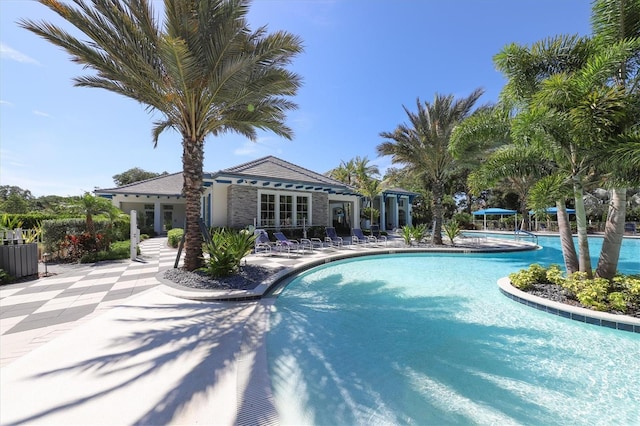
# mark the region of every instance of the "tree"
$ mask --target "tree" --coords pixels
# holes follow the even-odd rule
[[[457,100],[451,95],[447,96],[436,94],[433,103],[426,102],[422,104],[417,98],[417,112],[412,112],[407,108],[403,106],[409,120],[409,124],[401,124],[392,132],[381,132],[380,136],[387,140],[377,146],[378,155],[391,155],[393,164],[404,164],[411,172],[420,177],[425,189],[430,189],[433,195],[432,205],[434,218],[433,237],[434,244],[442,245],[443,201],[445,184],[448,179],[456,170],[456,163],[449,150],[449,145],[452,132],[458,124],[472,113],[472,109],[484,91],[478,88],[470,96]]]
[[[122,186],[141,181],[164,175],[168,174],[166,171],[162,173],[156,173],[147,171],[137,167],[128,170],[124,172],[112,176],[114,183],[118,186]]]
[[[74,206],[79,212],[85,216],[86,229],[90,236],[94,238],[96,237],[95,225],[94,224],[93,217],[99,214],[111,212],[115,208],[110,201],[104,198],[94,196],[87,192],[75,202]]]
[[[85,42],[52,23],[24,19],[20,25],[67,51],[75,62],[95,72],[75,79],[75,86],[106,89],[142,103],[150,111],[160,112],[162,118],[153,124],[153,140],[156,147],[160,136],[166,129],[174,129],[181,135],[186,225],[185,233],[187,245],[184,264],[186,269],[193,270],[202,265],[202,238],[198,224],[200,218],[205,137],[235,132],[255,141],[258,129],[271,131],[282,137],[292,138],[292,130],[284,124],[286,111],[297,106],[286,98],[295,95],[301,83],[300,77],[285,68],[302,49],[299,37],[281,31],[268,34],[265,26],[251,32],[246,19],[250,4],[249,0],[165,0],[163,19],[158,19],[149,0],[92,0],[90,4],[77,0],[73,2],[77,7],[52,0],[38,0],[90,39]]]
[[[638,93],[640,78],[638,71],[640,64],[640,49],[636,48],[632,53],[619,62],[610,77],[614,87],[624,92],[626,101],[625,110],[628,119],[613,132],[606,147],[607,154],[613,150],[627,155],[610,162],[608,168],[621,173],[615,173],[622,183],[612,188],[612,195],[606,222],[604,239],[595,275],[612,280],[616,272],[623,237],[626,208],[626,189],[623,183],[640,182],[640,174],[638,165],[640,157],[637,142],[640,131],[637,117],[640,112],[638,105]],[[608,46],[631,40],[640,40],[640,2],[625,0],[596,0],[593,5],[591,22],[594,33],[594,41],[602,50],[607,51]],[[588,113],[586,119],[590,118]]]

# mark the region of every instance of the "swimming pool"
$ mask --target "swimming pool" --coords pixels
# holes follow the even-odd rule
[[[544,236],[539,243],[546,248],[530,252],[456,255],[441,254],[374,256],[336,262],[307,271],[288,284],[273,305],[267,342],[268,363],[276,406],[283,424],[590,424],[636,424],[640,416],[640,335],[576,322],[529,308],[500,295],[496,280],[531,263],[562,263],[558,246]],[[625,240],[620,269],[625,272],[640,271],[640,261],[633,254],[640,246],[640,240]],[[592,254],[599,252],[598,241],[593,241]]]

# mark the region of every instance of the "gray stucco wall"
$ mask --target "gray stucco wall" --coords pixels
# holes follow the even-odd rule
[[[227,198],[227,208],[228,226],[234,228],[243,228],[249,225],[253,225],[257,212],[257,205],[258,201],[257,196],[257,188],[248,186],[236,185],[232,185],[228,187]]]
[[[324,193],[312,193],[312,216],[313,226],[330,226],[329,219],[329,209],[328,194]]]

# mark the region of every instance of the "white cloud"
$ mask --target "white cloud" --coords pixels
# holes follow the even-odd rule
[[[47,113],[38,110],[34,110],[33,113],[33,114],[45,117],[51,117],[51,115]]]
[[[10,102],[2,100],[0,100],[0,104],[3,105],[12,106],[14,105]]]
[[[3,43],[0,43],[0,58],[12,60],[23,63],[39,65],[38,61],[14,49]]]
[[[241,146],[233,151],[233,154],[239,156],[251,157],[256,158],[264,156],[282,153],[281,142],[270,138],[263,138],[256,141],[257,142],[244,141]]]

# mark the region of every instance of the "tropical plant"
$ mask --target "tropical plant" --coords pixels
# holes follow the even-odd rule
[[[159,112],[163,117],[154,123],[153,140],[156,146],[160,135],[169,128],[181,133],[187,244],[184,265],[187,270],[194,270],[202,264],[202,251],[199,224],[203,178],[204,141],[208,135],[217,136],[234,131],[255,141],[257,129],[268,130],[287,139],[292,137],[292,130],[284,124],[285,112],[297,106],[285,97],[294,96],[301,82],[300,77],[286,69],[293,57],[302,51],[300,38],[285,32],[268,33],[265,26],[251,32],[247,20],[249,0],[165,0],[163,19],[159,19],[149,0],[93,0],[90,4],[80,1],[75,2],[77,7],[58,1],[38,0],[89,39],[81,40],[55,24],[27,19],[21,21],[20,25],[67,51],[75,61],[93,72],[75,79],[76,86],[106,89],[142,103],[152,112]]]
[[[242,258],[249,254],[254,246],[256,235],[246,232],[230,230],[224,228],[220,228],[211,231],[211,241],[204,245],[205,251],[208,255],[205,259],[205,267],[201,269],[212,277],[224,277],[236,273],[240,266]]]
[[[452,132],[459,123],[470,115],[475,104],[484,92],[480,88],[467,97],[457,100],[451,95],[445,96],[436,94],[433,103],[426,102],[423,104],[418,98],[416,104],[418,112],[411,112],[407,107],[403,107],[408,117],[410,124],[401,124],[392,132],[381,132],[380,136],[387,140],[377,146],[378,155],[390,155],[394,164],[403,164],[420,179],[425,190],[429,189],[433,195],[433,213],[434,217],[433,238],[435,244],[442,245],[443,200],[445,183],[456,170],[456,163],[449,150],[449,145]]]
[[[167,232],[167,238],[168,244],[170,247],[177,248],[184,234],[184,230],[181,228],[173,228]]]
[[[455,239],[462,234],[462,230],[456,220],[451,220],[443,225],[444,231],[453,246],[455,246]]]

